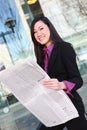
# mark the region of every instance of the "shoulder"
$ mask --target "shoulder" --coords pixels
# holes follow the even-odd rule
[[[71,52],[75,53],[75,51],[73,45],[71,43],[63,41],[64,42],[59,43],[60,48],[63,53],[65,52],[66,53],[70,53]]]
[[[59,47],[63,49],[66,48],[66,49],[71,48],[73,48],[73,45],[72,44],[68,42],[63,41],[61,42],[55,43],[55,47]]]
[[[59,45],[61,48],[67,48],[65,49],[69,48],[73,48],[73,45],[71,43],[63,41],[64,42],[60,42]]]
[[[59,54],[60,52],[61,56],[65,58],[65,57],[69,58],[74,57],[76,57],[76,53],[74,48],[72,44],[68,42],[62,41],[64,42],[56,43],[57,50],[56,48],[57,52],[59,50]],[[59,48],[60,49],[58,49],[58,48]]]

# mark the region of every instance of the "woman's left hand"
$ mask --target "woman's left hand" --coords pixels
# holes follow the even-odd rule
[[[56,90],[65,90],[66,88],[65,84],[62,82],[58,81],[58,79],[54,78],[50,79],[43,80],[43,85],[48,88]]]

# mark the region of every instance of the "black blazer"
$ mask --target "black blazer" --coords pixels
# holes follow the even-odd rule
[[[76,54],[71,44],[66,42],[60,42],[62,43],[57,43],[55,44],[49,60],[48,67],[48,75],[52,78],[56,78],[60,81],[67,80],[67,81],[75,83],[76,85],[74,89],[76,90],[82,86],[83,82],[82,78],[81,77],[80,72],[79,72],[76,60]]]
[[[84,113],[85,109],[84,111],[84,106],[82,100],[82,99],[76,90],[80,88],[83,84],[83,80],[82,79],[79,71],[78,68],[76,60],[76,54],[71,44],[66,42],[63,42],[59,43],[55,43],[48,63],[48,75],[52,78],[56,78],[60,81],[66,80],[68,81],[76,84],[74,88],[73,88],[71,92],[73,96],[72,96],[68,94],[68,95],[76,107],[79,113],[80,115],[80,113]]]

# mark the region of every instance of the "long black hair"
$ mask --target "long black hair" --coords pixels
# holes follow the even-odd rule
[[[37,17],[32,21],[31,26],[31,37],[34,44],[34,48],[35,54],[37,61],[37,62],[41,67],[43,60],[43,53],[42,48],[43,50],[44,45],[42,45],[36,41],[35,37],[34,36],[34,26],[36,22],[41,21],[45,23],[49,28],[50,32],[50,39],[54,42],[52,43],[57,43],[62,41],[64,40],[60,37],[55,28],[52,24],[48,18],[42,15]]]

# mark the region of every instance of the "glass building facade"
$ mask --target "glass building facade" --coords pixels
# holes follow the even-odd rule
[[[10,66],[15,64],[19,61],[23,60],[27,57],[31,57],[35,60],[33,49],[33,46],[30,35],[30,25],[33,18],[39,15],[43,14],[47,16],[52,22],[58,31],[58,32],[64,40],[69,42],[73,44],[73,48],[74,47],[77,54],[77,60],[78,66],[84,82],[83,88],[82,88],[78,91],[83,98],[84,103],[85,105],[86,111],[87,113],[87,100],[86,102],[87,96],[87,90],[86,86],[87,82],[87,2],[84,0],[49,0],[51,1],[43,0],[36,0],[35,3],[28,4],[28,0],[16,0],[10,1],[12,0],[5,1],[7,0],[1,0],[0,9],[0,18],[1,18],[0,22],[0,26],[2,26],[2,28],[0,28],[0,33],[4,32],[4,33],[8,31],[9,29],[4,25],[4,21],[9,17],[15,18],[16,20],[16,25],[14,28],[15,33],[9,34],[4,36],[6,39],[6,44],[1,34],[0,37],[0,49],[3,51],[0,51],[0,61],[4,62],[6,66],[7,67],[11,67]],[[33,115],[18,101],[14,95],[12,95],[1,83],[0,88],[0,129],[3,130],[34,130],[39,129],[40,121]],[[8,50],[6,47],[8,44]]]

